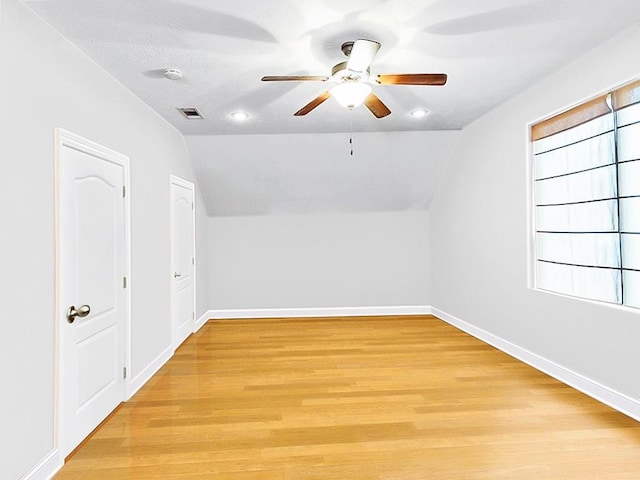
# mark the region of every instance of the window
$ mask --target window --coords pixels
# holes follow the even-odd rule
[[[531,132],[533,159],[535,236],[537,288],[574,296],[640,308],[640,80],[532,126]]]

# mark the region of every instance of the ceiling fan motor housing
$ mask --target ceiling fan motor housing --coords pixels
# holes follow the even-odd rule
[[[365,72],[355,72],[347,69],[348,62],[342,62],[335,65],[332,69],[332,73],[331,80],[337,83],[350,82],[354,82],[367,81],[370,73],[370,68]]]
[[[330,82],[337,84],[325,91],[294,114],[294,116],[303,116],[307,114],[331,97],[347,108],[351,109],[363,104],[378,118],[384,118],[392,112],[372,91],[371,84],[394,85],[444,85],[447,80],[447,74],[430,74],[426,73],[408,74],[378,74],[371,76],[370,66],[381,46],[380,42],[364,39],[344,42],[341,47],[342,51],[349,59],[332,67],[331,77],[305,75],[299,76],[268,76],[262,77],[262,81],[313,81]]]

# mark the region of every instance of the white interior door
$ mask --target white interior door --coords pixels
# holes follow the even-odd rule
[[[125,290],[126,284],[128,249],[124,191],[128,158],[65,131],[58,130],[58,286],[57,317],[59,337],[59,355],[58,372],[59,402],[58,444],[62,455],[66,456],[115,408],[124,400],[125,326],[128,315],[128,304]]]
[[[195,265],[194,230],[194,184],[172,176],[170,184],[171,192],[171,223],[172,303],[173,344],[175,349],[194,331],[195,319],[195,281],[194,277]]]

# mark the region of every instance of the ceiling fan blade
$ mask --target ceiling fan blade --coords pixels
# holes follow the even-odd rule
[[[294,114],[294,116],[303,116],[307,114],[317,107],[325,101],[331,96],[328,91],[321,94]]]
[[[441,73],[435,74],[381,74],[376,76],[375,81],[380,84],[385,85],[422,85],[441,86],[446,84],[447,80],[447,74]]]
[[[270,81],[325,81],[329,78],[325,76],[262,76],[261,81],[269,82]]]
[[[381,47],[381,43],[371,40],[359,39],[354,42],[347,65],[347,69],[356,72],[366,72],[370,66],[376,54]]]
[[[370,93],[367,97],[364,102],[365,105],[377,118],[381,118],[385,117],[391,113],[390,109],[373,93]]]

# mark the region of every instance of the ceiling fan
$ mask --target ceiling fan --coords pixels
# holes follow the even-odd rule
[[[381,46],[379,42],[363,39],[359,39],[354,42],[350,41],[342,44],[341,48],[344,54],[348,57],[348,61],[339,63],[332,68],[332,73],[330,77],[305,75],[299,76],[264,76],[261,80],[266,82],[277,81],[306,81],[331,82],[336,84],[296,112],[294,116],[303,116],[307,114],[331,97],[335,98],[342,106],[351,109],[363,104],[378,118],[384,118],[392,112],[372,91],[371,85],[420,85],[443,86],[447,80],[447,75],[443,73],[431,74],[427,73],[407,74],[371,74],[370,67],[373,60]]]

